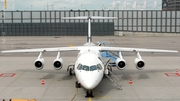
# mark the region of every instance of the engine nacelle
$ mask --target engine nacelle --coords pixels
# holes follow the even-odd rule
[[[60,59],[55,59],[53,63],[54,69],[56,70],[60,70],[63,66],[63,62],[62,58],[58,58]]]
[[[123,59],[117,58],[116,63],[117,68],[120,70],[124,70],[126,65],[126,61]]]
[[[145,65],[145,63],[143,59],[136,58],[134,61],[135,65],[138,70],[140,70],[144,69]]]
[[[41,59],[37,59],[34,64],[37,70],[41,70],[44,66],[44,58],[39,58]]]

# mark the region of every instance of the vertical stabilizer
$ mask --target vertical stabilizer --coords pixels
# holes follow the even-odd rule
[[[88,17],[88,34],[87,41],[89,44],[89,46],[92,41],[91,30],[91,17]]]
[[[81,17],[63,17],[60,19],[84,19],[82,20],[87,19],[88,21],[88,32],[87,41],[89,44],[90,45],[92,41],[91,28],[91,20],[94,19],[117,19],[117,17],[105,17],[93,16],[85,17],[87,16],[83,17],[85,16]]]

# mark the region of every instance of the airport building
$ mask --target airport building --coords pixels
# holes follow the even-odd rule
[[[115,20],[93,20],[92,23],[92,34],[95,35],[99,36],[110,35],[114,35],[116,31],[117,33],[122,32],[140,32],[163,33],[180,33],[180,11],[173,11],[151,10],[57,10],[46,11],[42,10],[44,11],[0,11],[0,34],[4,36],[74,36],[78,35],[79,36],[83,36],[87,35],[87,20],[62,20],[61,17],[65,17],[86,16],[99,16],[112,17],[116,17],[119,19]]]
[[[168,3],[168,10],[180,10],[180,0],[169,0]]]
[[[162,0],[162,10],[176,10],[180,11],[180,0]]]

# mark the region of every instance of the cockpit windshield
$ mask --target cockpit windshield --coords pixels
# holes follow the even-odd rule
[[[83,70],[88,71],[89,71],[89,66],[83,65]]]
[[[100,64],[89,66],[84,65],[80,64],[79,64],[77,68],[79,70],[91,71],[100,70],[102,69],[102,66]]]
[[[95,65],[91,66],[90,67],[90,71],[92,71],[97,70],[97,66]]]

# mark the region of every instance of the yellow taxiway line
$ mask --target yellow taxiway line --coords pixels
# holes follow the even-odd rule
[[[90,97],[89,96],[88,101],[92,101],[92,98]]]

